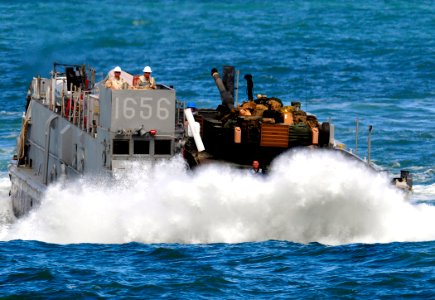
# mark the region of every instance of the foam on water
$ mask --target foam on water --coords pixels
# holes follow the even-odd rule
[[[5,176],[1,176],[2,175],[0,172],[0,237],[2,231],[6,230],[6,229],[15,219],[12,212],[12,208],[11,203],[9,197],[10,183],[9,178]]]
[[[192,173],[185,170],[183,161],[179,158],[160,163],[155,167],[136,162],[133,166],[134,172],[123,173],[114,181],[92,178],[50,187],[40,207],[25,217],[11,224],[2,221],[0,235],[1,240],[23,239],[44,241],[54,243],[124,243],[133,241],[148,243],[209,243],[224,242],[231,243],[277,239],[303,243],[316,242],[334,245],[352,243],[386,243],[396,241],[418,241],[435,240],[435,206],[409,202],[402,193],[391,187],[386,176],[369,170],[360,164],[329,152],[312,151],[287,153],[276,160],[268,177],[250,176],[244,171],[216,165],[205,166]]]
[[[414,194],[413,199],[415,201],[424,201],[431,202],[435,201],[435,182],[434,184],[424,185],[414,185],[413,190]]]

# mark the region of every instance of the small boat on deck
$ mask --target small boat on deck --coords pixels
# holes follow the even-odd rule
[[[254,100],[252,94],[252,76],[246,76],[248,88],[248,100],[239,105],[234,100],[235,68],[225,66],[223,81],[215,68],[211,72],[221,96],[222,104],[216,109],[196,109],[195,105],[177,100],[175,90],[169,85],[157,84],[155,89],[148,90],[135,85],[136,76],[123,71],[122,75],[126,83],[120,90],[105,87],[104,81],[96,82],[94,69],[85,66],[55,63],[50,78],[34,77],[28,90],[26,110],[23,115],[21,132],[17,140],[17,150],[8,168],[11,181],[10,195],[15,216],[21,217],[38,205],[47,186],[61,180],[70,180],[84,176],[111,176],[118,170],[126,169],[129,162],[134,161],[152,162],[182,154],[191,168],[207,163],[226,162],[242,167],[249,167],[253,160],[260,160],[265,167],[276,157],[291,148],[304,147],[328,149],[341,152],[359,159],[334,139],[334,126],[328,122],[319,122],[315,116],[305,113],[297,101],[285,106],[280,99],[258,95]],[[412,178],[408,171],[395,180],[395,184],[409,191],[412,187]]]

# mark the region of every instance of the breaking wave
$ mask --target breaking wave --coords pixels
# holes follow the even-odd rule
[[[133,163],[130,171],[118,175],[116,179],[111,181],[98,178],[89,178],[50,187],[40,206],[26,217],[11,223],[0,220],[0,240],[26,239],[57,243],[125,243],[133,241],[147,243],[233,243],[270,240],[283,240],[303,243],[316,242],[332,245],[355,243],[386,243],[396,241],[422,241],[435,240],[435,207],[424,203],[418,204],[408,201],[403,193],[390,186],[388,177],[384,174],[373,172],[358,162],[349,160],[336,153],[316,151],[301,151],[282,155],[273,164],[268,177],[251,176],[245,171],[222,165],[203,166],[192,172],[187,171],[181,158],[159,163],[153,167],[139,162]]]

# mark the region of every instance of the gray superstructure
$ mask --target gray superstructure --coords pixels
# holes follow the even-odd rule
[[[93,73],[82,66],[56,65],[50,78],[33,78],[28,94],[28,108],[23,117],[22,129],[17,144],[17,154],[9,169],[11,180],[11,195],[14,214],[19,217],[27,212],[40,201],[41,195],[45,190],[47,185],[63,178],[68,180],[83,175],[110,175],[114,170],[124,168],[126,162],[133,160],[152,160],[169,158],[180,152],[182,140],[184,136],[182,113],[177,105],[175,90],[165,85],[158,85],[156,90],[147,90],[130,87],[122,90],[113,90],[105,87],[104,82],[92,83]],[[55,70],[60,66],[62,71]]]

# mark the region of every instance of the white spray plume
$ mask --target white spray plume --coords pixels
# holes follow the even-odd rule
[[[27,216],[11,224],[0,224],[0,240],[24,239],[58,243],[124,243],[133,241],[147,243],[211,243],[222,242],[231,243],[270,240],[283,240],[303,243],[316,242],[332,245],[355,243],[386,243],[396,241],[420,241],[435,240],[435,207],[427,204],[417,204],[407,201],[402,193],[390,186],[386,175],[374,172],[355,161],[351,161],[335,153],[324,151],[299,151],[282,155],[273,163],[271,173],[266,177],[253,176],[244,171],[220,165],[208,165],[191,172],[185,170],[184,162],[178,158],[152,166],[138,162],[134,163],[131,170],[110,181],[97,178],[88,178],[62,185],[50,186],[40,206]]]

